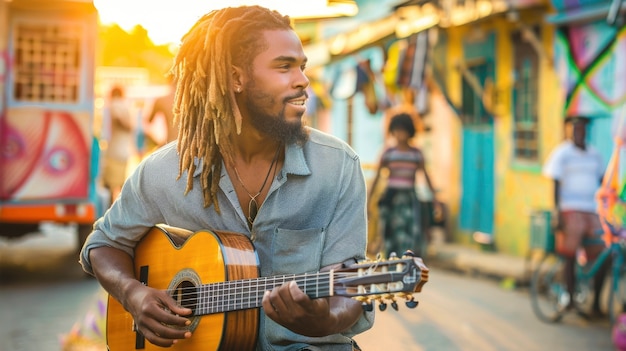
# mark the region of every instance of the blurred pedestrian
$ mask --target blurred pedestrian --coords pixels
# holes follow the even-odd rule
[[[575,269],[578,249],[584,246],[587,262],[593,262],[605,246],[602,236],[602,228],[599,217],[596,211],[597,206],[595,195],[601,184],[604,171],[604,164],[600,153],[594,148],[586,143],[586,131],[589,120],[586,116],[575,116],[565,118],[566,130],[571,130],[571,137],[568,137],[552,151],[543,167],[543,173],[554,181],[554,204],[556,216],[556,251],[565,258],[564,279],[566,283],[569,296],[565,308],[575,308],[574,297],[576,278]],[[594,287],[595,291],[593,304],[591,312],[593,316],[601,316],[600,299],[601,291],[608,266],[606,263],[595,276]]]
[[[111,194],[111,202],[116,199],[126,178],[129,159],[133,155],[135,142],[134,123],[129,107],[124,95],[124,89],[120,86],[115,86],[111,89],[108,109],[111,128],[111,133],[105,156],[105,162],[103,176],[104,185],[108,188]]]
[[[392,116],[388,126],[388,131],[395,143],[385,149],[381,157],[368,197],[371,201],[376,188],[381,177],[382,170],[387,169],[389,173],[387,178],[386,187],[378,202],[380,231],[383,238],[386,254],[396,253],[400,257],[408,248],[423,257],[427,244],[425,219],[416,190],[416,177],[419,172],[423,172],[426,183],[433,196],[433,204],[439,211],[440,205],[435,196],[435,191],[426,170],[424,155],[420,149],[412,145],[411,139],[416,135],[416,129],[412,117],[407,113],[399,113]]]
[[[177,139],[178,129],[174,121],[174,114],[173,109],[175,96],[176,86],[173,78],[170,78],[170,86],[167,94],[156,99],[154,103],[151,111],[148,117],[148,122],[152,123],[157,116],[162,116],[165,120],[167,128],[166,133],[165,143],[168,143]]]

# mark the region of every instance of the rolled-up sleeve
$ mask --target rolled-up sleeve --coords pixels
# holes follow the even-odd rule
[[[93,232],[89,235],[81,251],[80,262],[86,273],[93,274],[93,270],[89,257],[90,250],[100,247],[112,247],[123,251],[132,257],[137,243],[152,226],[161,222],[162,215],[160,215],[158,207],[151,198],[149,189],[154,189],[154,180],[150,178],[147,170],[150,166],[145,161],[140,163],[125,183],[119,197],[105,213],[103,217],[99,218],[95,223]]]

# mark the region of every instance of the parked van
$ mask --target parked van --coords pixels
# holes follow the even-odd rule
[[[14,0],[0,2],[0,236],[14,237],[38,231],[40,224],[47,222],[76,225],[80,246],[91,230],[93,222],[106,210],[97,195],[99,153],[98,143],[93,134],[95,57],[98,22],[96,9],[92,1],[68,0]]]

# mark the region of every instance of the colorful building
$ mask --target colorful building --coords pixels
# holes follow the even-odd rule
[[[452,15],[454,11],[478,11],[471,8],[454,8],[448,17],[473,18],[471,20],[440,28],[440,39],[434,48],[433,77],[460,122],[456,131],[452,133],[453,146],[458,152],[452,154],[458,169],[458,186],[457,228],[454,240],[517,255],[525,254],[529,245],[530,218],[533,211],[552,207],[551,183],[541,175],[541,167],[552,146],[561,140],[562,121],[558,93],[559,87],[552,61],[553,27],[543,21],[549,5],[539,2],[510,4],[490,13],[469,15]]]
[[[611,3],[566,3],[535,1],[501,3],[497,1],[458,4],[440,2],[441,10],[430,62],[433,81],[430,91],[428,120],[431,126],[432,172],[449,187],[446,199],[455,222],[452,241],[521,256],[528,254],[531,237],[531,217],[539,210],[553,209],[553,185],[541,173],[542,165],[551,151],[565,136],[563,121],[565,116],[581,114],[591,117],[588,142],[602,152],[608,162],[614,143],[612,129],[616,131],[624,99],[623,75],[626,71],[618,65],[625,46],[622,42],[623,24],[619,15],[612,21],[607,17]]]
[[[396,1],[388,13],[389,3],[359,1],[359,16],[350,20],[361,24],[341,28],[341,33],[325,36],[329,52],[324,73],[332,99],[331,131],[349,141],[361,156],[367,169],[368,162],[375,162],[384,144],[385,113],[390,103],[406,103],[415,109],[426,129],[419,141],[427,156],[429,172],[438,190],[437,197],[447,204],[450,230],[448,240],[476,247],[522,256],[529,252],[531,236],[531,218],[538,211],[553,209],[552,182],[541,174],[542,165],[551,151],[564,137],[563,118],[568,115],[581,113],[593,117],[588,142],[600,149],[607,159],[614,143],[610,131],[621,108],[624,93],[622,71],[618,66],[623,30],[605,20],[611,3],[550,3],[544,0],[510,1],[493,0],[458,2],[450,0],[430,2],[416,1]],[[372,109],[368,101],[367,81],[374,81],[377,108]],[[360,40],[361,33],[375,33],[371,40]],[[591,5],[592,10],[580,8]]]

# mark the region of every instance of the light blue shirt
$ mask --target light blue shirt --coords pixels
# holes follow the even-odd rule
[[[171,143],[147,157],[127,180],[118,199],[104,215],[96,221],[93,233],[89,236],[81,253],[81,263],[86,272],[93,273],[89,260],[89,249],[108,245],[123,250],[132,256],[136,244],[153,225],[161,223],[190,230],[235,231],[252,238],[259,260],[261,276],[267,276],[316,272],[324,266],[345,262],[351,259],[362,260],[365,256],[367,240],[366,215],[366,190],[365,181],[358,156],[347,144],[337,138],[310,128],[310,138],[303,146],[292,144],[286,146],[284,166],[273,180],[269,192],[258,213],[251,230],[248,225],[231,180],[223,166],[217,194],[221,215],[212,206],[205,208],[200,179],[200,166],[194,174],[193,190],[184,196],[187,179],[187,172],[178,179],[179,159],[175,143]],[[319,338],[305,337],[292,332],[266,317],[261,309],[258,350],[299,350],[311,346],[311,350],[352,350],[350,337],[370,328],[374,318],[374,312],[364,312],[360,320],[348,332]]]
[[[564,211],[579,211],[592,213],[596,213],[597,204],[595,195],[601,184],[601,180],[605,170],[602,158],[599,152],[591,146],[587,145],[585,150],[576,147],[572,141],[568,140],[559,145],[552,151],[543,168],[543,174],[550,178],[560,182],[559,193],[559,210]]]

